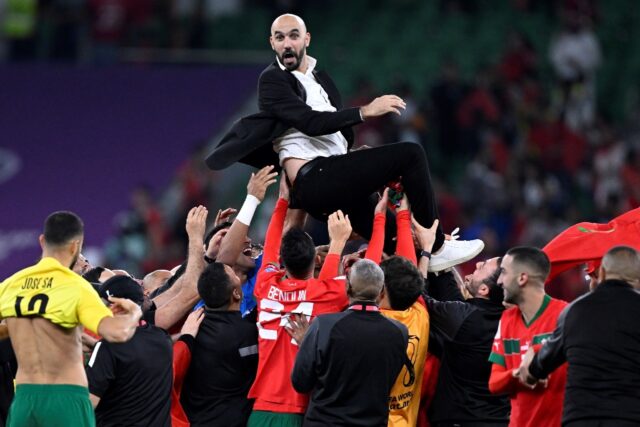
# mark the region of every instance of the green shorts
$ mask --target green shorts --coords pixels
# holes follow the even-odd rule
[[[280,413],[265,411],[254,410],[251,414],[246,427],[301,427],[303,423],[304,418],[302,414]]]
[[[20,384],[16,386],[15,396],[10,407],[6,427],[13,427],[66,427],[70,426],[79,427],[95,427],[95,415],[89,397],[88,389],[82,386],[61,384],[50,385],[46,384]]]

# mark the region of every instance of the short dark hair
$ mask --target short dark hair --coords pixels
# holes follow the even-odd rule
[[[405,310],[413,305],[424,289],[424,280],[421,274],[418,270],[410,261],[403,257],[397,256],[393,256],[381,262],[380,266],[384,273],[385,286],[387,294],[392,310]]]
[[[314,243],[311,237],[300,228],[292,228],[285,233],[282,239],[280,251],[280,256],[283,264],[288,273],[295,278],[302,278],[310,272],[312,268],[316,253]]]
[[[205,304],[209,308],[220,308],[229,304],[230,299],[233,288],[232,282],[225,270],[225,265],[218,262],[214,262],[207,265],[198,280],[197,286],[198,292]]]
[[[532,272],[542,277],[543,283],[549,275],[551,266],[548,256],[538,248],[530,246],[519,246],[510,249],[506,254],[509,255],[513,258],[514,263],[526,265],[528,267],[534,271]]]
[[[501,273],[501,267],[502,257],[497,257],[497,264],[498,268],[488,277],[483,280],[481,284],[485,284],[489,288],[488,297],[489,300],[498,304],[502,304],[504,297],[504,291],[502,287],[498,285],[498,279]]]
[[[209,243],[212,238],[218,231],[231,227],[232,223],[228,221],[225,221],[215,226],[205,235],[204,242],[205,248],[208,248]]]
[[[57,246],[68,243],[75,238],[82,236],[84,232],[84,226],[82,221],[75,213],[68,211],[60,211],[50,214],[46,219],[44,225],[44,233],[43,231],[45,242],[49,245]]]

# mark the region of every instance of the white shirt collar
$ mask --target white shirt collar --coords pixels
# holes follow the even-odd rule
[[[312,73],[315,68],[317,64],[317,60],[314,58],[308,55],[306,55],[308,64],[307,72],[304,74],[308,75]],[[286,71],[286,69],[279,59],[277,55],[276,57],[276,61],[279,67],[284,71]],[[296,70],[294,70],[294,72],[299,72],[300,74],[300,71]]]

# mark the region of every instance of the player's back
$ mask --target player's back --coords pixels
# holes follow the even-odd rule
[[[63,328],[43,318],[35,317],[31,318],[7,318],[7,323],[11,337],[20,337],[11,341],[18,363],[18,370],[16,376],[16,384],[71,384],[87,386],[87,382],[82,363],[82,352],[79,327]]]
[[[254,410],[260,410],[287,413],[304,413],[308,402],[308,396],[297,393],[293,388],[290,377],[298,350],[298,346],[284,328],[288,323],[289,315],[294,313],[303,314],[312,319],[318,315],[342,311],[348,304],[344,280],[325,280],[296,280],[283,278],[284,272],[268,266],[255,289],[255,295],[258,301],[259,361],[256,379],[249,393],[249,398],[255,398]]]
[[[79,306],[88,293],[95,292],[85,280],[53,258],[44,258],[37,264],[20,271],[0,284],[0,316],[6,319],[19,367],[16,378],[16,383],[53,384],[63,383],[68,384],[87,385],[82,363],[80,331],[77,327],[83,317],[89,328],[95,331],[100,320],[86,309],[84,316]]]

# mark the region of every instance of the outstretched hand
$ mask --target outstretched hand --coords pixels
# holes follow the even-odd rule
[[[328,231],[331,242],[336,241],[346,242],[350,238],[352,231],[352,227],[348,215],[344,215],[342,211],[338,210],[329,216],[328,221]]]
[[[401,115],[401,110],[406,109],[406,104],[403,99],[395,95],[383,95],[383,96],[375,98],[372,102],[360,108],[363,119],[381,116],[390,113]]]
[[[301,344],[307,331],[309,328],[309,323],[305,314],[291,314],[288,319],[288,325],[285,325],[285,329],[289,334],[296,342],[299,346]]]
[[[204,318],[204,309],[205,308],[201,307],[196,310],[191,312],[185,321],[181,329],[181,335],[190,335],[195,338],[198,332],[200,325]]]
[[[121,315],[123,316],[130,315],[134,317],[136,321],[140,319],[142,315],[142,311],[138,305],[132,301],[128,299],[109,296],[108,299],[111,304],[110,307],[114,315]]]
[[[388,195],[389,189],[385,188],[378,202],[375,207],[374,212],[374,214],[383,213],[385,213],[387,208],[388,199]]]
[[[424,228],[412,215],[412,223],[414,227],[417,240],[422,250],[431,251],[436,238],[436,233],[438,229],[439,222],[436,218],[430,228]]]
[[[265,196],[266,191],[270,185],[276,182],[277,172],[272,172],[274,168],[271,164],[261,169],[256,173],[252,173],[249,181],[247,187],[247,194],[252,195],[258,199],[258,200],[263,201]]]
[[[406,194],[404,193],[403,192],[403,196],[400,202],[400,206],[398,208],[398,212],[401,211],[410,209],[410,206],[408,198]]]
[[[538,386],[541,386],[545,388],[548,386],[548,379],[539,380],[533,377],[530,373],[529,368],[535,355],[534,347],[529,347],[527,351],[521,361],[520,367],[515,370],[515,374],[518,378],[521,384],[526,387],[530,389],[534,389]]]
[[[230,221],[230,217],[236,214],[237,210],[233,208],[230,207],[223,210],[221,209],[218,210],[214,223],[214,227],[219,225],[223,223],[223,222]]]
[[[206,207],[199,205],[199,206],[192,208],[189,212],[187,216],[186,225],[186,229],[189,239],[198,238],[196,237],[202,238],[204,235],[206,227],[206,222],[208,211]]]
[[[279,198],[280,198],[287,201],[288,202],[290,198],[290,194],[289,185],[288,185],[286,172],[283,169],[283,171],[280,178],[279,189]]]

